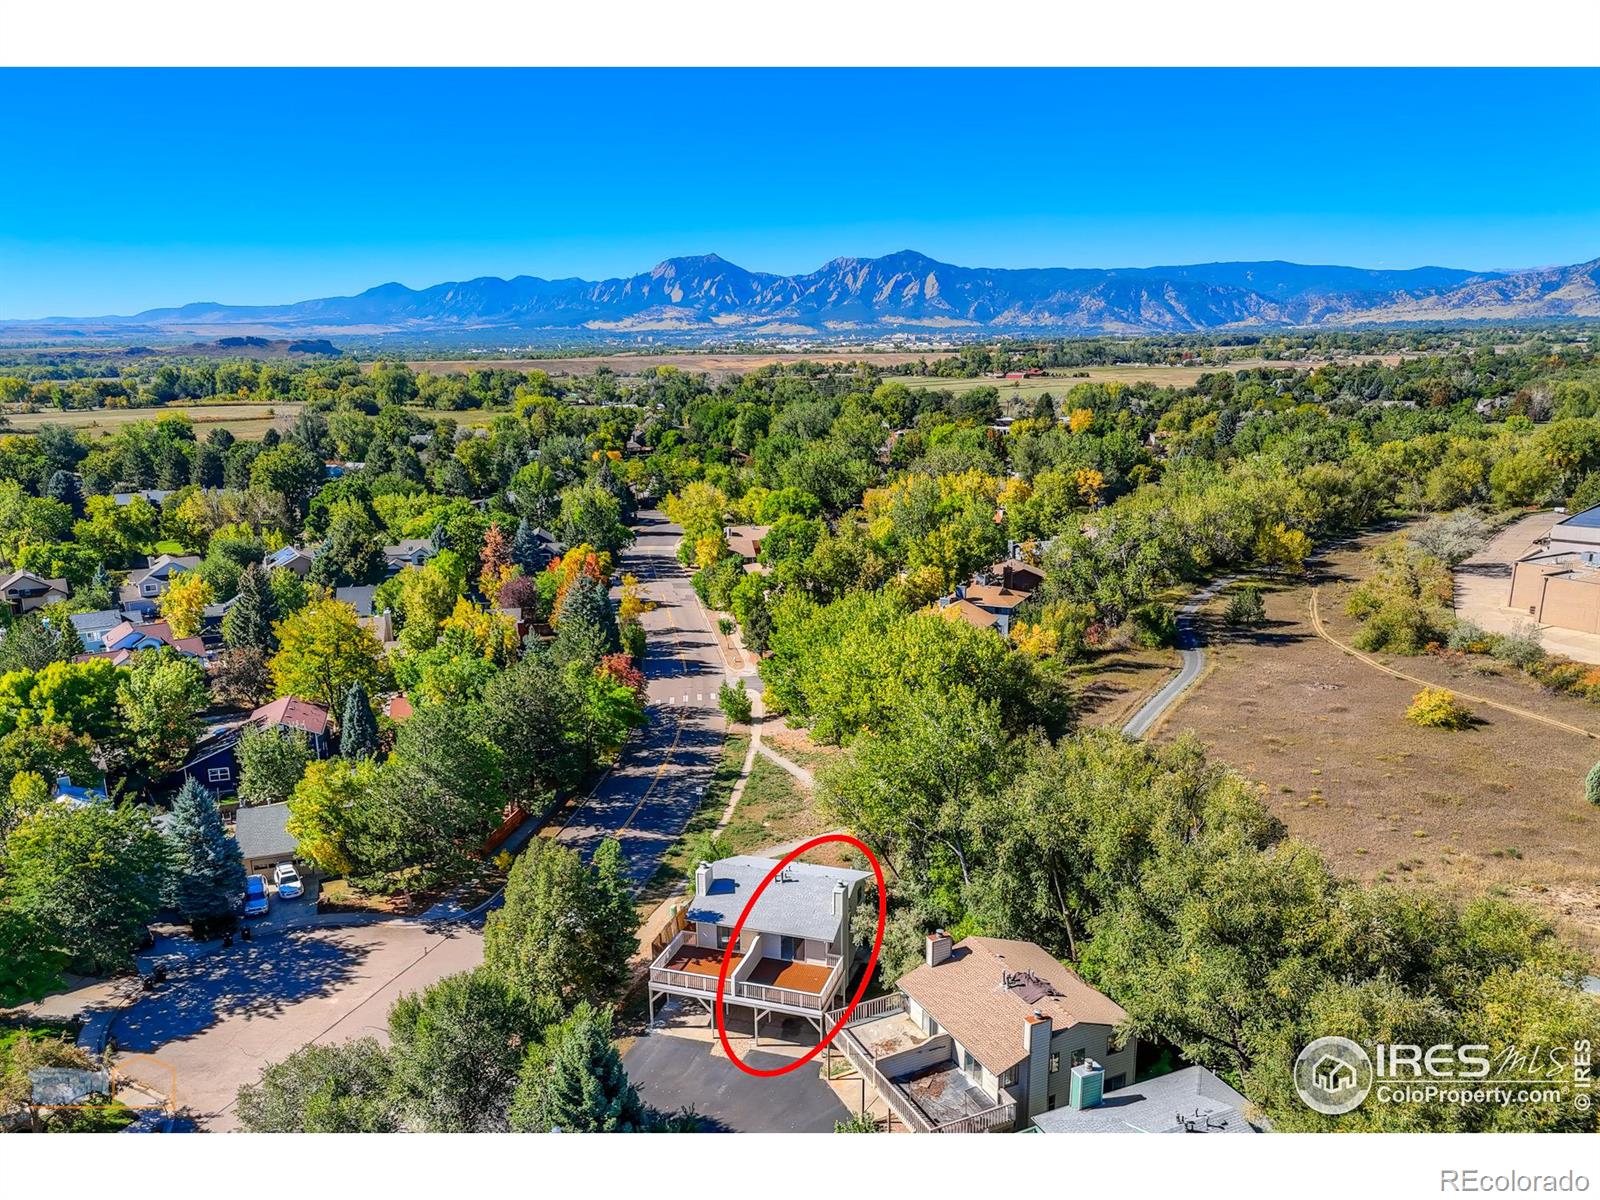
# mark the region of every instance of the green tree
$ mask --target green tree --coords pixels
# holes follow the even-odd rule
[[[421,993],[404,995],[391,1008],[388,1021],[392,1046],[393,1084],[407,1127],[426,1132],[494,1132],[509,1129],[508,1113],[517,1087],[521,1062],[546,1023],[513,988],[491,972],[481,969],[444,978]]]
[[[281,620],[275,628],[280,647],[268,665],[280,695],[295,695],[311,700],[333,712],[356,683],[374,691],[384,679],[383,649],[370,629],[361,625],[352,606],[329,598],[312,602]]]
[[[172,904],[191,923],[214,921],[228,916],[243,893],[245,875],[239,844],[225,829],[215,793],[191,778],[185,782],[174,801],[165,834],[172,853],[171,894]]]
[[[237,596],[223,620],[223,638],[229,649],[251,649],[266,653],[272,652],[278,645],[272,626],[279,619],[278,602],[260,565],[252,564],[241,573]]]
[[[747,691],[744,681],[740,678],[734,686],[724,682],[719,689],[718,701],[722,711],[729,722],[735,724],[749,724],[752,717],[752,701]]]
[[[240,769],[238,796],[240,804],[247,806],[263,805],[287,801],[296,789],[312,756],[304,736],[295,730],[278,727],[262,728],[252,724],[245,727],[239,740],[237,752]]]
[[[1600,762],[1597,762],[1588,772],[1585,781],[1585,795],[1588,802],[1594,805],[1600,805]]]
[[[0,1007],[20,1005],[46,995],[60,984],[62,971],[68,963],[68,955],[52,941],[48,932],[40,923],[13,908],[0,893]]]
[[[485,967],[530,999],[551,998],[565,1007],[584,1001],[602,1005],[619,999],[628,979],[638,919],[624,873],[619,844],[610,838],[597,849],[593,867],[586,867],[576,852],[550,840],[537,839],[515,863],[508,879],[503,906],[490,914],[485,929]]]
[[[306,1045],[280,1061],[264,1068],[258,1081],[239,1088],[235,1110],[241,1128],[252,1133],[363,1133],[396,1132],[400,1127],[391,1085],[391,1067],[388,1051],[371,1037],[345,1043]]]
[[[578,1004],[567,1019],[547,1030],[544,1040],[530,1051],[523,1065],[510,1115],[510,1128],[520,1132],[548,1132],[609,1133],[649,1131],[652,1117],[630,1082],[612,1039],[612,1011],[585,1003]]]
[[[378,734],[376,722],[366,689],[359,681],[352,684],[345,697],[339,731],[340,739],[340,753],[346,757],[372,757],[378,752]]]
[[[193,660],[166,647],[138,654],[118,690],[118,707],[123,726],[123,737],[132,772],[148,782],[181,765],[199,737],[202,726],[198,715],[210,704],[202,668]]]
[[[568,488],[562,492],[558,527],[562,538],[570,545],[575,546],[586,543],[601,551],[614,553],[633,541],[633,533],[624,522],[622,506],[617,497],[594,481]]]
[[[39,929],[48,946],[66,955],[74,970],[86,974],[106,974],[126,966],[159,906],[166,887],[168,860],[166,845],[143,807],[91,804],[76,809],[51,804],[29,816],[10,833],[5,844],[5,894],[7,907]]]

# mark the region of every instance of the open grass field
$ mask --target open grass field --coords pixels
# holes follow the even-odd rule
[[[30,413],[8,413],[7,418],[13,431],[31,432],[48,423],[85,431],[92,436],[102,432],[108,433],[133,422],[155,420],[164,415],[175,413],[185,414],[205,431],[218,426],[226,428],[243,441],[260,439],[272,426],[284,431],[292,425],[301,407],[298,402],[280,402],[269,405],[252,403],[176,405],[151,408],[74,410],[63,411],[47,410]]]
[[[1600,809],[1584,801],[1584,776],[1600,754],[1600,741],[1481,705],[1473,728],[1459,732],[1418,728],[1402,718],[1418,685],[1385,674],[1317,636],[1309,616],[1311,585],[1320,584],[1319,607],[1327,632],[1348,645],[1357,625],[1343,613],[1347,592],[1369,569],[1362,552],[1386,535],[1373,535],[1326,554],[1305,582],[1277,589],[1266,597],[1267,625],[1248,632],[1228,631],[1216,618],[1220,600],[1206,612],[1213,663],[1156,735],[1165,741],[1192,729],[1214,756],[1263,784],[1265,801],[1292,833],[1317,847],[1339,871],[1364,880],[1410,880],[1466,896],[1488,892],[1521,898],[1543,909],[1579,945],[1600,962]],[[1430,682],[1545,715],[1600,734],[1600,710],[1577,698],[1547,694],[1523,674],[1481,659],[1453,664],[1440,658],[1374,655],[1380,661]]]
[[[923,377],[906,377],[895,380],[913,389],[937,389],[960,393],[980,387],[994,387],[999,390],[1002,400],[1011,398],[1027,406],[1042,392],[1049,392],[1058,399],[1077,384],[1118,382],[1129,384],[1150,382],[1161,386],[1182,387],[1192,386],[1202,375],[1223,371],[1235,371],[1262,366],[1287,369],[1308,367],[1313,364],[1274,360],[1247,360],[1229,364],[1202,366],[1179,366],[1128,364],[1057,369],[1044,376],[1018,380],[999,380],[987,377],[971,379],[950,379]]]

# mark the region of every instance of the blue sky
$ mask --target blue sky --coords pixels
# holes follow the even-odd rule
[[[1600,163],[1589,132],[1600,105],[1600,71],[909,70],[323,71],[0,71],[7,182],[0,189],[0,318],[118,313],[197,300],[264,304],[356,291],[393,279],[414,286],[480,275],[629,275],[671,255],[714,251],[753,270],[805,271],[839,254],[873,255],[909,247],[960,265],[1121,266],[1273,258],[1391,268],[1433,264],[1481,269],[1574,262],[1600,256]]]

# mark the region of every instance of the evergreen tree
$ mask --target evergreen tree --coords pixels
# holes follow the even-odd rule
[[[253,649],[267,654],[277,647],[277,639],[272,626],[279,618],[278,604],[264,572],[258,564],[250,564],[241,575],[237,598],[222,621],[224,641],[230,649]]]
[[[521,1132],[641,1132],[651,1129],[651,1113],[639,1097],[612,1042],[612,1011],[581,1003],[566,1020],[550,1030],[541,1044],[530,1051],[524,1064],[510,1114],[511,1129]]]
[[[340,754],[348,758],[375,756],[378,748],[378,733],[375,719],[366,689],[359,681],[351,684],[344,701],[340,725]]]
[[[1600,805],[1600,762],[1597,762],[1590,770],[1586,776],[1585,787],[1586,798],[1591,804]]]
[[[230,914],[244,888],[245,876],[239,844],[225,829],[215,793],[192,778],[187,780],[175,799],[166,833],[172,854],[171,903],[191,922],[220,919]]]
[[[585,573],[579,573],[568,587],[555,618],[558,631],[564,634],[568,625],[583,625],[596,632],[604,654],[616,653],[621,647],[620,634],[614,612],[604,584]]]
[[[49,479],[45,493],[47,497],[68,505],[72,509],[74,518],[81,518],[84,514],[84,507],[81,489],[75,475],[65,470],[56,470]]]

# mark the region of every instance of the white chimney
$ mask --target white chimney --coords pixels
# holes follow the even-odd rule
[[[696,894],[704,896],[709,894],[714,878],[713,866],[709,863],[703,861],[698,864],[695,874]]]
[[[953,942],[949,935],[940,928],[927,936],[926,943],[926,961],[928,966],[936,966],[950,958],[952,952]]]
[[[831,898],[833,915],[838,916],[843,915],[847,890],[847,884],[842,880],[835,883]]]

